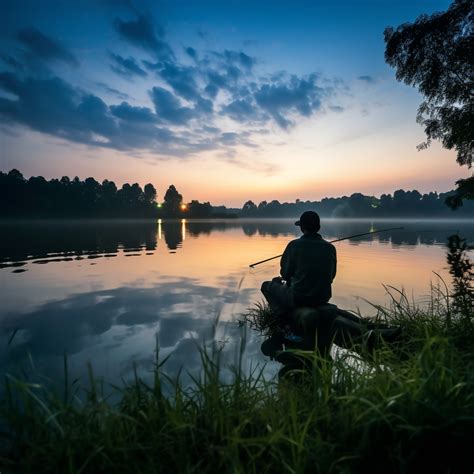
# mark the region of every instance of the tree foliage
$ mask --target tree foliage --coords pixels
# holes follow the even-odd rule
[[[440,140],[445,148],[457,150],[457,163],[471,167],[474,140],[473,99],[474,76],[473,69],[474,47],[473,29],[474,15],[474,3],[470,0],[455,0],[446,12],[420,16],[413,24],[405,23],[395,29],[391,27],[387,28],[384,33],[386,45],[385,58],[388,64],[396,69],[396,79],[418,88],[425,98],[418,110],[417,121],[424,126],[427,139],[420,147],[425,149],[433,139]]]
[[[170,185],[166,192],[164,196],[164,200],[163,207],[165,211],[168,215],[179,215],[180,208],[183,202],[183,196],[179,193],[174,185]]]
[[[90,176],[83,181],[76,177],[72,180],[66,176],[59,179],[46,180],[43,176],[31,177],[26,180],[18,170],[14,169],[7,173],[0,172],[0,217],[14,218],[29,217],[41,218],[58,217],[156,217],[156,190],[152,184],[147,184],[144,192],[138,183],[131,184],[125,183],[119,190],[113,181],[106,180],[100,183]]]
[[[469,178],[465,179],[461,179],[456,182],[457,186],[456,192],[449,196],[446,200],[446,204],[453,209],[457,209],[463,205],[463,200],[474,200],[474,175]]]

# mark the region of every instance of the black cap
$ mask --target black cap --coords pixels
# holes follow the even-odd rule
[[[316,212],[312,211],[305,211],[300,217],[300,219],[294,224],[297,226],[303,227],[309,230],[316,230],[316,231],[320,229],[320,217]]]

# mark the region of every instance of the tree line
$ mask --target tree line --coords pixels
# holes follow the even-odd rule
[[[60,179],[47,180],[41,176],[33,176],[26,180],[18,170],[14,169],[7,173],[0,172],[0,218],[92,218],[105,217],[128,218],[189,217],[219,217],[225,213],[225,209],[214,209],[209,202],[201,203],[197,199],[185,204],[183,198],[174,185],[169,186],[161,202],[157,202],[157,191],[151,183],[146,184],[142,189],[138,183],[131,184],[126,183],[119,189],[113,181],[105,180],[101,183],[91,177],[81,180],[77,177],[71,179],[65,175]]]
[[[359,193],[335,198],[325,198],[320,201],[303,201],[298,199],[294,202],[262,201],[258,205],[249,199],[241,209],[228,209],[224,206],[213,206],[208,202],[191,201],[186,203],[174,185],[170,185],[164,195],[162,201],[157,201],[157,191],[151,183],[146,184],[142,189],[138,183],[131,184],[126,183],[119,189],[113,181],[105,180],[100,183],[92,177],[81,180],[77,177],[71,179],[65,176],[60,179],[47,180],[41,176],[25,178],[18,170],[14,169],[7,173],[0,172],[0,218],[99,218],[103,217],[122,218],[185,218],[252,217],[261,218],[296,217],[306,210],[311,209],[326,217],[408,217],[412,216],[433,217],[453,217],[453,212],[446,204],[455,192],[440,193],[434,192],[422,194],[418,190],[406,191],[399,189],[392,194],[382,194],[380,198]],[[474,217],[474,201],[466,199],[456,212],[455,217]]]
[[[298,199],[292,203],[281,203],[277,200],[260,202],[258,205],[250,200],[245,203],[240,214],[244,217],[296,217],[306,210],[311,209],[326,217],[340,217],[344,218],[357,217],[446,217],[474,217],[474,201],[466,201],[455,211],[446,205],[446,201],[455,194],[455,190],[445,193],[430,192],[423,194],[416,190],[406,191],[399,189],[392,194],[383,194],[378,198],[357,193],[347,196],[335,198],[325,198],[320,201],[303,201]]]

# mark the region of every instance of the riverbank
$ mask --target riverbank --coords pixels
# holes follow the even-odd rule
[[[381,317],[404,328],[403,342],[396,348],[384,346],[371,356],[363,354],[359,363],[349,362],[343,355],[332,362],[320,359],[298,384],[291,380],[265,381],[257,369],[250,376],[235,366],[232,383],[221,381],[219,351],[215,346],[201,350],[204,371],[191,390],[161,374],[167,360],[156,359],[154,384],[148,385],[137,377],[132,384],[115,389],[117,397],[104,398],[100,383],[95,382],[91,371],[91,385],[86,389],[79,388],[72,380],[58,393],[39,385],[7,377],[2,405],[2,472],[136,473],[151,472],[361,472],[471,472],[474,464],[471,453],[474,442],[474,324],[472,316],[453,313],[450,300],[437,290],[423,309],[410,303],[403,294],[396,293],[389,308],[377,308]],[[85,398],[77,396],[81,390],[87,390]],[[173,396],[164,396],[171,388]]]

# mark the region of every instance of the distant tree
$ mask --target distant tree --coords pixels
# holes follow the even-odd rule
[[[174,185],[170,185],[164,196],[164,201],[163,206],[166,214],[170,216],[178,216],[180,211],[183,200],[182,195],[178,192]]]
[[[265,208],[265,215],[271,217],[278,217],[279,213],[282,211],[282,207],[281,203],[277,200],[272,200]]]
[[[255,216],[257,212],[257,207],[253,201],[249,200],[243,205],[242,210],[242,215],[248,217]]]
[[[198,218],[210,217],[212,213],[213,208],[209,202],[201,203],[196,200],[192,200],[187,206],[188,216]]]
[[[145,200],[147,203],[154,204],[156,203],[156,200],[157,192],[154,186],[150,183],[149,183],[145,185],[144,190],[144,194]]]
[[[383,211],[391,210],[393,202],[393,199],[391,195],[389,194],[382,194],[380,198],[380,209]]]
[[[132,185],[130,189],[130,197],[133,203],[143,203],[145,200],[144,192],[137,182]]]
[[[12,169],[8,174],[7,176],[12,179],[15,180],[24,181],[24,178],[21,172],[20,172],[16,169]]]
[[[349,198],[349,215],[355,215],[366,216],[370,215],[373,210],[371,206],[372,204],[372,200],[371,198],[360,193],[353,193]]]
[[[268,204],[266,200],[262,201],[258,204],[258,211],[260,215],[262,214],[265,209],[267,205]]]
[[[1,175],[0,188],[0,208],[4,216],[14,217],[17,213],[21,213],[27,205],[28,198],[25,194],[25,189],[27,184],[22,174],[17,169],[13,169],[9,172]]]
[[[457,160],[460,165],[472,166],[474,135],[474,107],[473,103],[474,77],[473,67],[474,47],[473,31],[474,27],[474,2],[470,0],[455,0],[446,12],[420,16],[413,24],[405,23],[395,29],[391,27],[386,28],[384,33],[386,45],[385,58],[388,64],[395,68],[397,79],[418,88],[425,98],[418,109],[417,120],[425,129],[427,140],[419,146],[419,150],[428,147],[433,139],[440,140],[444,148],[457,150]],[[457,196],[447,203],[458,208],[463,199],[471,199],[474,192],[474,179],[458,181]]]

